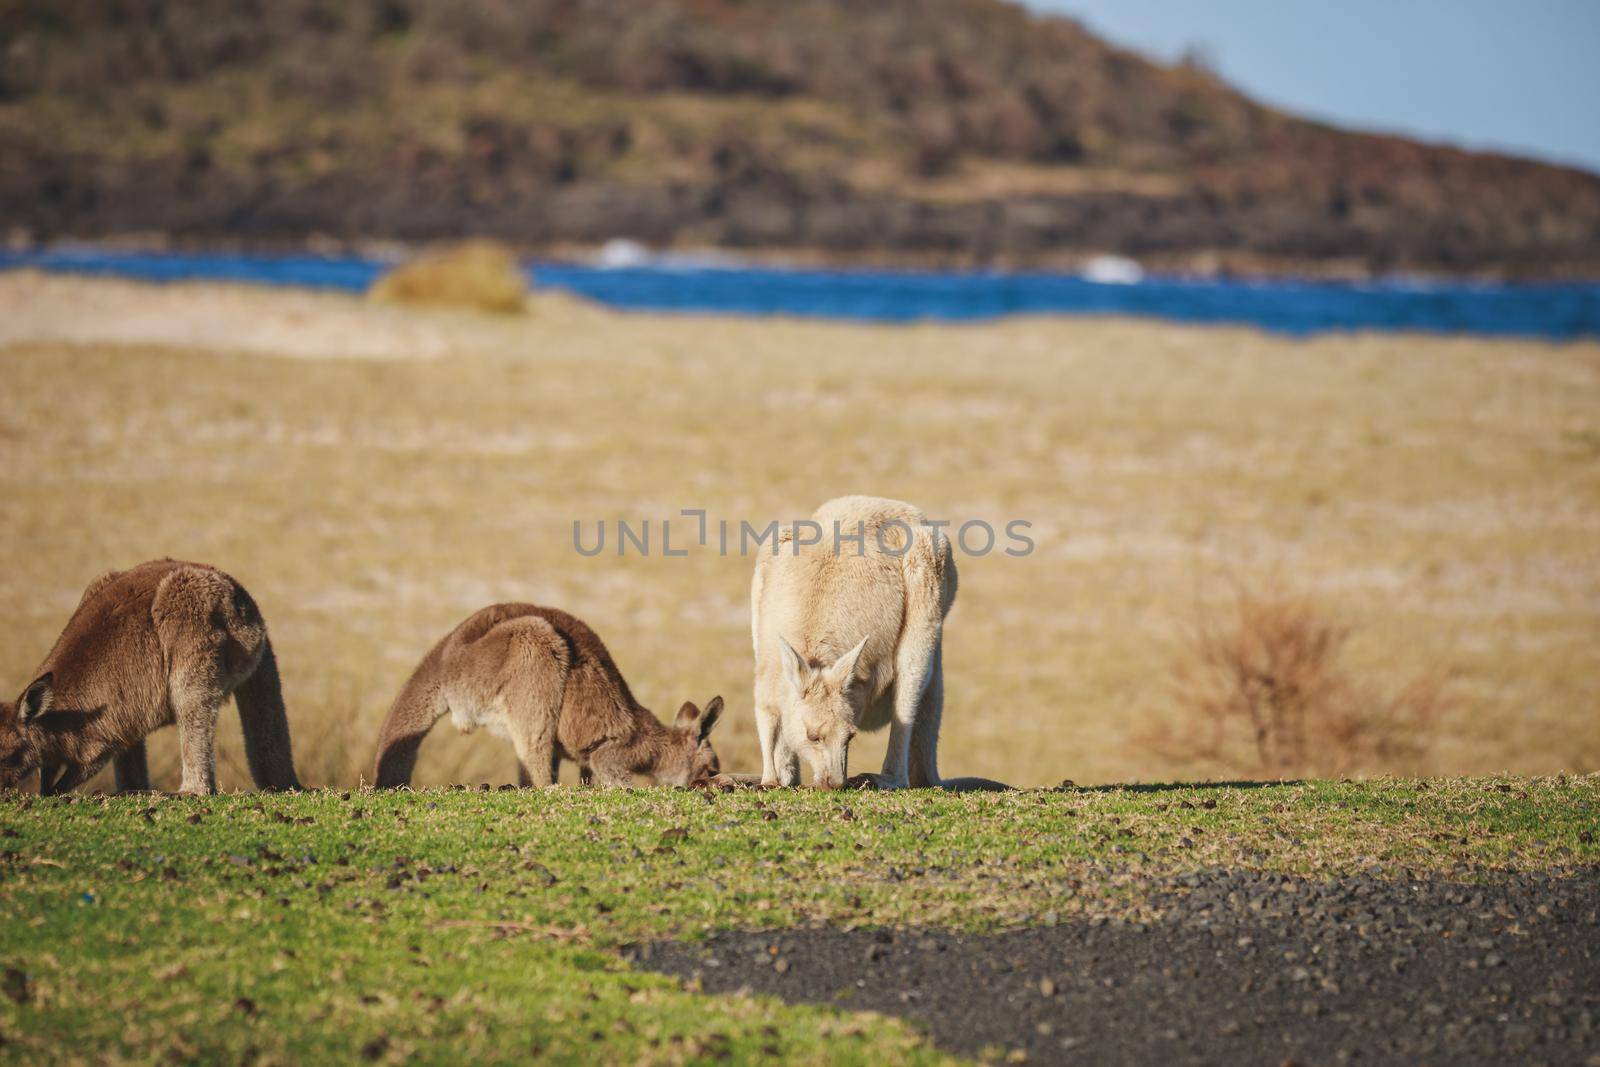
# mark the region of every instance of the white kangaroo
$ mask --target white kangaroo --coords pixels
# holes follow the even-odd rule
[[[942,623],[956,597],[957,575],[949,541],[925,524],[923,513],[909,503],[873,497],[849,496],[826,502],[812,516],[822,536],[799,539],[793,526],[781,529],[775,554],[760,554],[752,583],[752,632],[755,656],[755,713],[763,760],[762,784],[791,786],[798,783],[800,756],[810,765],[816,786],[834,789],[846,784],[848,746],[858,730],[891,729],[881,775],[865,774],[851,781],[887,789],[911,786],[966,790],[1010,788],[983,778],[941,779],[937,764],[938,734],[943,707]]]

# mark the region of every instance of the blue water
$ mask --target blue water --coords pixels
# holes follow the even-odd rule
[[[569,291],[620,309],[800,316],[871,321],[974,320],[1021,313],[1133,315],[1185,322],[1250,324],[1279,333],[1306,335],[1333,330],[1402,330],[1565,339],[1600,336],[1600,283],[1492,285],[1464,283],[1246,281],[1152,278],[1133,284],[1103,284],[1064,274],[1028,273],[786,269],[665,264],[613,268],[544,261],[530,266],[538,287]],[[60,249],[40,252],[0,252],[0,268],[21,266],[157,280],[212,279],[361,291],[389,265],[364,258],[234,253],[141,253],[86,249]]]

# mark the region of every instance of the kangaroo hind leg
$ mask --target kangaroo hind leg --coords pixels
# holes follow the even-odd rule
[[[913,752],[919,729],[935,750],[937,743],[937,724],[932,724],[932,733],[920,720],[927,707],[927,695],[934,678],[938,677],[940,626],[936,617],[920,627],[907,625],[895,654],[895,677],[889,742],[878,783],[881,788],[901,788],[911,784]]]
[[[219,708],[238,681],[240,643],[230,631],[230,624],[237,621],[235,595],[243,592],[221,573],[194,567],[174,571],[161,580],[150,609],[167,667],[167,706],[178,728],[182,774],[180,793],[205,794],[216,793],[215,728]]]
[[[215,641],[203,639],[176,644],[173,656],[174,666],[169,679],[169,705],[178,730],[182,776],[179,792],[185,794],[211,794],[217,791],[215,764],[215,727],[220,707],[227,697],[220,668],[220,652]]]
[[[557,784],[561,753],[557,737],[557,726],[559,715],[559,692],[553,708],[548,702],[550,695],[548,688],[518,685],[508,687],[505,696],[519,710],[508,717],[509,732],[519,764],[519,781],[523,786],[542,787]]]
[[[924,788],[939,787],[941,783],[938,769],[937,752],[943,701],[942,649],[935,649],[925,688],[911,732],[910,747],[909,784],[913,787]]]
[[[195,795],[212,794],[217,791],[215,764],[215,727],[220,707],[226,696],[213,671],[206,670],[203,663],[188,670],[174,672],[171,684],[170,700],[179,735],[182,776],[179,793]]]
[[[562,751],[558,736],[569,671],[566,648],[547,621],[537,618],[525,618],[507,624],[506,641],[499,666],[500,684],[498,696],[506,727],[519,761],[519,781],[528,786],[539,787],[556,785]]]

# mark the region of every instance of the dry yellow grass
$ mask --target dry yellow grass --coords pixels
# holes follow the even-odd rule
[[[465,308],[488,312],[519,313],[526,308],[527,286],[514,255],[509,248],[497,242],[479,239],[467,241],[422,254],[384,274],[369,289],[370,298],[381,303],[431,305]]]
[[[298,758],[309,783],[356,780],[393,692],[430,643],[468,612],[495,599],[526,598],[576,610],[600,630],[640,697],[659,712],[721,691],[731,704],[719,745],[731,767],[758,766],[749,706],[748,561],[694,548],[687,558],[581,557],[572,549],[572,521],[663,519],[691,506],[734,520],[794,519],[841,492],[909,498],[935,517],[1033,521],[1034,555],[961,559],[961,593],[948,625],[944,770],[1028,784],[1162,778],[1183,769],[1130,741],[1166,710],[1171,643],[1202,602],[1229,600],[1235,579],[1283,578],[1355,627],[1344,662],[1383,691],[1428,671],[1454,670],[1454,704],[1426,770],[1546,772],[1600,768],[1600,346],[1373,335],[1290,341],[1249,331],[1092,319],[1019,319],[990,325],[897,327],[616,314],[546,295],[526,319],[374,306],[354,298],[213,286],[173,286],[0,274],[0,472],[7,532],[0,542],[0,688],[19,691],[93,575],[164,553],[216,563],[239,577],[260,601],[279,648]],[[510,751],[489,737],[456,738],[445,723],[423,751],[419,780],[513,780]],[[247,782],[231,710],[222,741],[225,786]],[[856,767],[881,758],[881,737],[859,742]],[[155,744],[158,768],[172,768],[171,731]]]

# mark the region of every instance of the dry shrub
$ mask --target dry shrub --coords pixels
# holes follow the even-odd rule
[[[447,248],[423,254],[389,272],[374,283],[369,292],[371,298],[381,302],[454,306],[503,313],[520,313],[525,310],[527,295],[526,281],[511,250],[497,241],[471,240]]]
[[[1446,705],[1443,676],[1421,676],[1392,694],[1351,677],[1340,660],[1350,629],[1334,621],[1310,598],[1288,594],[1240,589],[1231,612],[1203,615],[1187,636],[1171,666],[1177,718],[1148,739],[1173,761],[1208,764],[1253,777],[1275,778],[1367,772],[1419,772],[1434,742],[1438,720]]]

